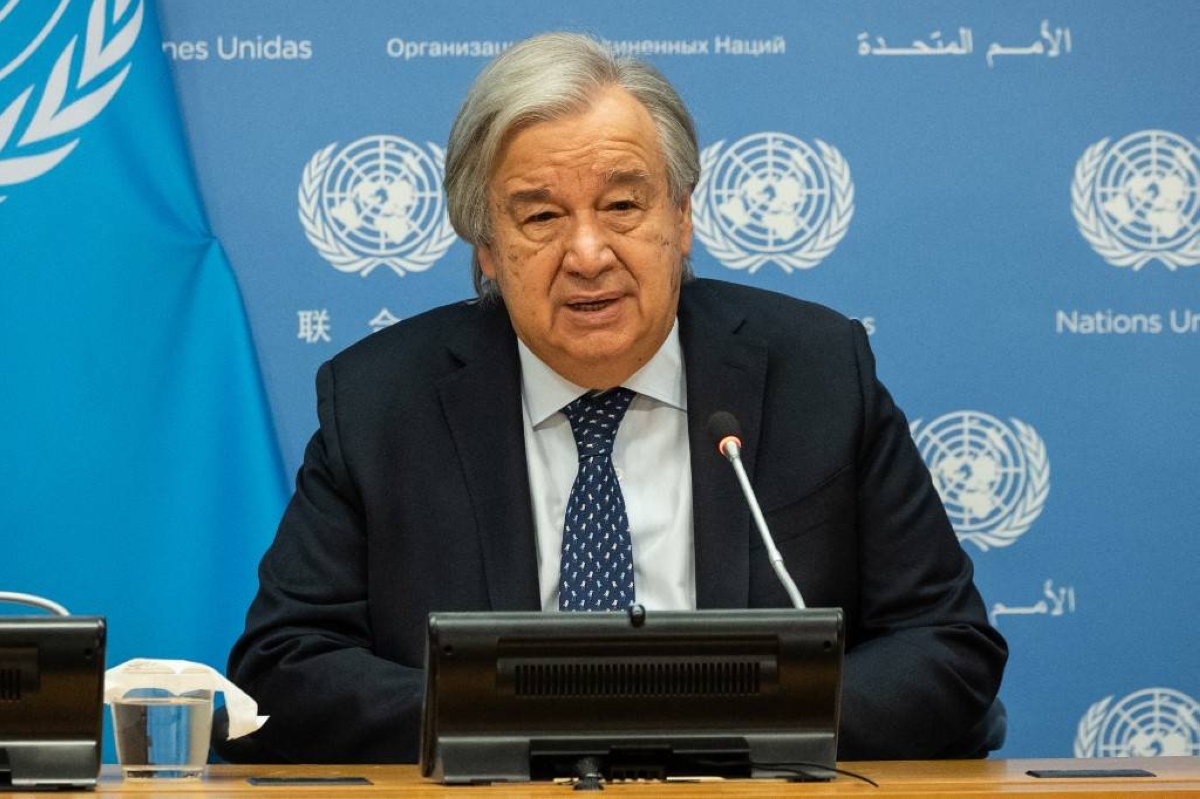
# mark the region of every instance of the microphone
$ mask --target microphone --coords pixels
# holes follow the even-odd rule
[[[732,465],[765,547],[772,566],[795,608],[806,608],[804,600],[786,568],[769,530],[741,460],[740,454],[742,447],[740,425],[733,415],[725,411],[713,413],[708,422],[708,431],[719,453],[727,459]]]

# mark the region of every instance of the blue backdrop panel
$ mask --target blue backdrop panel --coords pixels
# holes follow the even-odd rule
[[[467,248],[448,234],[439,183],[448,129],[467,86],[490,56],[512,42],[549,28],[587,31],[656,63],[683,93],[698,123],[705,169],[694,199],[697,273],[811,298],[861,318],[871,332],[882,374],[903,407],[977,573],[989,610],[1013,649],[1003,695],[1010,709],[1009,755],[1200,753],[1200,647],[1193,626],[1200,604],[1189,577],[1200,557],[1199,415],[1192,409],[1200,382],[1200,110],[1187,90],[1200,68],[1200,14],[1191,2],[834,2],[537,4],[529,3],[163,0],[163,52],[174,79],[203,206],[241,287],[284,464],[293,473],[316,422],[312,378],[322,360],[388,322],[470,295]],[[46,219],[62,210],[68,162],[0,204],[0,225],[23,213]],[[266,534],[258,528],[233,570],[242,580]],[[220,333],[215,325],[191,332],[199,346]],[[2,103],[24,87],[4,78]]]

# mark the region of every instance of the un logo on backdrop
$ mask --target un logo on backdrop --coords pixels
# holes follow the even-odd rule
[[[991,415],[977,411],[959,411],[942,415],[923,427],[920,418],[910,423],[910,430],[960,541],[970,541],[983,550],[1010,545],[1028,529],[1042,512],[1049,490],[1049,464],[1044,443],[1032,427],[1015,418],[1007,425]]]
[[[441,186],[444,172],[444,152],[434,144],[428,144],[428,152],[397,135],[375,135],[359,139],[338,151],[336,142],[316,152],[305,167],[299,189],[299,217],[309,241],[336,270],[366,275],[382,264],[399,274],[426,270],[442,256],[455,239]]]
[[[132,65],[126,59],[139,35],[143,17],[143,3],[139,0],[134,4],[129,0],[92,0],[81,44],[79,36],[74,34],[59,53],[48,75],[28,86],[0,111],[0,187],[23,183],[47,173],[67,157],[80,141],[80,130],[104,109],[121,87]],[[0,10],[0,21],[14,12],[17,16],[8,20],[9,30],[23,22],[19,15],[33,13],[47,17],[43,20],[33,16],[35,34],[29,42],[18,42],[11,52],[0,52],[0,85],[42,47],[66,10],[67,0],[62,0],[52,12],[46,15],[49,5],[28,3],[19,10],[13,2]],[[125,61],[117,73],[111,71]]]
[[[763,264],[773,261],[789,274],[795,269],[811,269],[829,255],[846,233],[854,211],[854,190],[848,165],[839,150],[817,139],[815,150],[800,139],[782,132],[767,132],[748,135],[726,148],[723,140],[704,149],[701,155],[701,178],[693,196],[693,221],[695,233],[715,258],[729,268],[756,272]]]
[[[1171,270],[1200,263],[1200,149],[1183,137],[1160,129],[1130,134],[1109,147],[1108,137],[1089,147],[1077,163],[1072,188],[1072,209],[1081,233],[1095,251],[1113,265],[1139,270],[1155,257]]]
[[[1080,721],[1074,744],[1074,756],[1082,757],[1200,756],[1200,703],[1183,693],[1169,688],[1149,688],[1134,692],[1112,705],[1113,696],[1106,697],[1092,705]]]

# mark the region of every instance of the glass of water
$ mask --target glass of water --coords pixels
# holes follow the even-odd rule
[[[213,708],[213,696],[210,690],[192,690],[176,694],[166,688],[138,688],[127,691],[120,699],[111,702],[117,756],[126,779],[193,779],[202,776],[208,756]]]

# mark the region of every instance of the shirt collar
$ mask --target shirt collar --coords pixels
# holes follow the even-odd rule
[[[531,426],[537,428],[567,404],[590,390],[576,385],[562,377],[542,361],[518,338],[523,403]],[[626,388],[680,410],[686,411],[686,388],[682,352],[676,318],[669,334],[651,360],[623,383]]]

